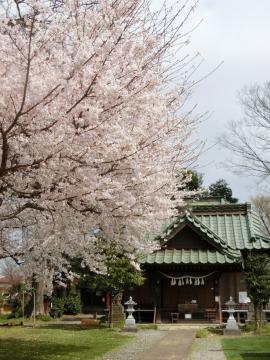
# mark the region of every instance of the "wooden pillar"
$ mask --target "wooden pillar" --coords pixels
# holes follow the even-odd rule
[[[219,322],[221,325],[223,321],[222,316],[221,298],[221,280],[220,282],[221,277],[221,273],[219,273],[218,276],[218,295],[217,293],[218,299],[218,310],[219,318]]]
[[[162,288],[161,280],[158,276],[156,279],[155,277],[154,294],[154,304],[156,308],[156,323],[161,323],[162,321],[161,316],[162,300],[162,292],[161,294]]]
[[[237,304],[239,302],[238,295],[238,291],[237,276],[237,272],[234,272],[234,300]]]

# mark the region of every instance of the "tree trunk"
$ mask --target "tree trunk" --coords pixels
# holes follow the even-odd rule
[[[36,305],[35,307],[36,311],[36,315],[45,315],[44,302],[44,281],[41,280],[38,284],[37,282],[36,293]]]
[[[259,328],[263,327],[262,326],[262,306],[260,303],[259,308]]]
[[[254,304],[254,319],[256,328],[258,328],[258,304]]]

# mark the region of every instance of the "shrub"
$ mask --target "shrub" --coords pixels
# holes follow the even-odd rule
[[[267,324],[262,324],[261,327],[258,328],[255,322],[251,322],[246,324],[245,325],[243,328],[244,331],[247,332],[251,332],[256,334],[265,335],[269,335],[270,333],[270,325],[266,323]]]
[[[7,319],[16,319],[21,317],[22,315],[21,311],[17,311],[19,312],[12,312],[7,315]]]
[[[66,297],[65,298],[65,302],[64,309],[65,313],[67,313],[76,314],[80,312],[81,306],[80,296],[76,294],[71,294]]]
[[[125,321],[123,320],[121,320],[117,322],[111,324],[111,327],[115,329],[123,329],[125,325]]]
[[[156,324],[141,324],[143,325],[138,325],[138,328],[142,330],[156,330],[158,329],[158,325]]]
[[[269,335],[270,333],[270,325],[268,324],[264,324],[261,329],[258,330],[260,331],[257,330],[259,334],[264,335]]]
[[[36,317],[36,319],[42,321],[47,322],[53,320],[53,318],[49,315],[38,314]]]
[[[21,318],[8,318],[8,316],[5,317],[1,316],[0,320],[0,324],[4,325],[15,326],[22,325],[23,321],[23,319]]]
[[[53,299],[53,313],[54,315],[59,317],[63,315],[64,314],[76,314],[80,312],[81,305],[80,304],[80,296],[76,294],[70,294],[70,295],[63,297],[58,297]]]
[[[253,332],[255,331],[257,327],[255,322],[249,322],[251,323],[246,323],[243,329],[244,329],[245,332]]]
[[[52,312],[53,316],[60,317],[62,316],[65,310],[65,298],[57,297],[53,299],[53,305]]]
[[[207,329],[209,333],[211,333],[219,335],[223,335],[223,327],[219,326],[215,326],[217,327],[208,327]]]
[[[209,331],[205,328],[203,329],[201,329],[197,330],[196,334],[196,338],[204,338],[208,337],[209,333]]]

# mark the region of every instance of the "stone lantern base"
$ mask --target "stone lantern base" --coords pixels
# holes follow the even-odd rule
[[[231,296],[230,299],[227,303],[226,301],[226,305],[228,308],[227,312],[229,313],[229,317],[227,321],[226,327],[223,331],[224,336],[225,335],[232,336],[236,336],[241,334],[241,332],[236,321],[234,317],[235,307],[236,303],[233,300]]]
[[[125,326],[123,329],[124,332],[130,332],[134,333],[138,331],[137,327],[129,327]]]
[[[125,321],[125,325],[123,330],[127,332],[137,332],[136,322],[134,317],[133,316],[134,309],[134,305],[137,305],[137,303],[133,301],[132,297],[130,297],[128,301],[124,303],[129,307],[127,309],[128,315]]]
[[[226,327],[223,331],[223,335],[230,336],[237,336],[241,335],[241,330],[239,329],[226,329]]]
[[[129,314],[125,321],[125,325],[123,330],[127,332],[137,332],[137,328],[135,320],[133,316],[131,315],[133,314]]]

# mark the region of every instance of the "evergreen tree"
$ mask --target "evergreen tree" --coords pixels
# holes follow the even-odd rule
[[[186,173],[188,175],[186,176],[191,176],[191,180],[186,184],[186,189],[192,191],[194,191],[202,189],[203,181],[203,175],[195,170],[188,169]]]
[[[270,259],[268,255],[264,254],[250,254],[245,262],[246,282],[249,296],[254,306],[254,312],[256,324],[258,324],[258,312],[259,314],[259,324],[261,324],[261,317],[263,305],[268,304],[270,297]]]
[[[238,199],[233,197],[232,194],[232,190],[225,179],[219,179],[219,180],[209,186],[209,195],[212,196],[220,196],[226,199],[228,202],[233,203],[237,203],[238,201]]]

